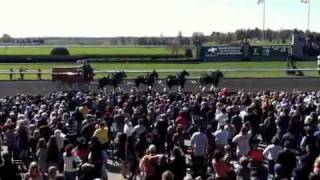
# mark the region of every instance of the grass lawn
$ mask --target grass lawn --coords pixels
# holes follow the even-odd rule
[[[207,69],[218,69],[222,70],[229,69],[237,69],[241,70],[258,68],[259,69],[286,69],[286,61],[276,61],[270,62],[209,62],[189,64],[177,63],[93,63],[92,65],[95,70],[154,70],[185,69],[196,70],[199,72],[192,72],[190,76],[199,76],[201,72]],[[70,67],[79,66],[79,64],[73,63],[34,63],[30,64],[26,63],[4,63],[0,65],[0,70],[9,70],[9,68],[13,68],[16,73],[21,66],[30,70],[36,70],[39,68],[43,71],[51,71],[55,67]],[[275,71],[271,72],[225,72],[225,77],[287,77],[286,72],[282,71]],[[316,62],[310,61],[305,62],[297,62],[298,68],[307,68],[314,69],[317,67]],[[317,71],[309,71],[304,73],[307,76],[318,76]],[[9,79],[9,74],[0,74],[0,80]],[[26,79],[35,79],[37,75],[33,74],[26,75]],[[129,73],[127,77],[132,77],[131,78],[144,73]],[[173,73],[160,73],[160,77],[165,77],[169,74],[175,74]],[[44,79],[50,79],[51,75],[43,75]],[[99,74],[97,78],[101,77],[105,74]],[[15,78],[18,78],[19,74],[15,74]]]
[[[163,55],[170,55],[172,54],[169,48],[163,47],[67,47],[71,55],[97,54],[98,55],[107,55],[120,54],[124,55],[128,54],[139,55],[143,54],[146,55],[152,55],[156,54]],[[0,55],[49,55],[51,51],[54,47],[45,47],[37,46],[29,47],[25,47],[21,46],[23,47],[0,47]],[[183,49],[178,53],[183,54],[185,54],[184,53]]]

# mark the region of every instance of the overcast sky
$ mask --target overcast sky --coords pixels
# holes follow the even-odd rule
[[[226,32],[241,28],[252,28],[257,27],[262,28],[262,15],[263,5],[257,5],[257,0],[0,0],[0,35],[6,33],[14,37],[68,36],[79,37],[79,36],[94,37],[129,36],[160,36],[161,33],[165,36],[176,36],[180,30],[186,36],[190,36],[192,32],[199,31],[209,35],[212,31],[221,31]],[[267,16],[266,23],[266,27],[275,30],[296,28],[305,30],[307,27],[307,5],[300,3],[300,0],[266,0]],[[320,31],[320,0],[311,0],[311,22],[310,29],[313,31]]]

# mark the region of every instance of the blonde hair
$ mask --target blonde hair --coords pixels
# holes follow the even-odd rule
[[[314,163],[314,167],[313,172],[316,173],[320,173],[320,156],[318,156],[315,161]]]
[[[174,180],[174,176],[172,172],[168,170],[164,172],[163,172],[162,176],[162,180]]]

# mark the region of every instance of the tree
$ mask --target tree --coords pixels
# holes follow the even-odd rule
[[[63,47],[56,47],[55,49],[54,47],[51,51],[50,55],[56,55],[69,56],[70,54],[67,48]]]
[[[181,48],[177,41],[174,41],[168,46],[171,51],[172,55],[178,55],[180,48]]]
[[[195,42],[201,42],[202,43],[206,41],[206,39],[204,33],[200,32],[194,32],[192,35],[192,40],[193,44]]]
[[[13,40],[13,38],[8,34],[3,34],[2,38],[1,38],[4,43],[12,42]]]

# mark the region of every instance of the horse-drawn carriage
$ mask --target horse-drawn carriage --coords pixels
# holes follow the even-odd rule
[[[68,88],[72,88],[74,84],[75,85],[79,87],[80,86],[85,86],[88,88],[90,86],[90,82],[94,80],[94,75],[89,75],[86,73],[84,71],[82,67],[60,67],[58,68],[53,68],[52,71],[52,81],[57,82],[58,82],[60,87],[63,89],[67,87]]]
[[[64,83],[70,83],[68,84],[77,83],[87,83],[91,81],[93,81],[93,75],[91,76],[85,76],[85,74],[82,67],[60,67],[58,68],[53,68],[52,71],[52,81],[60,81]]]

